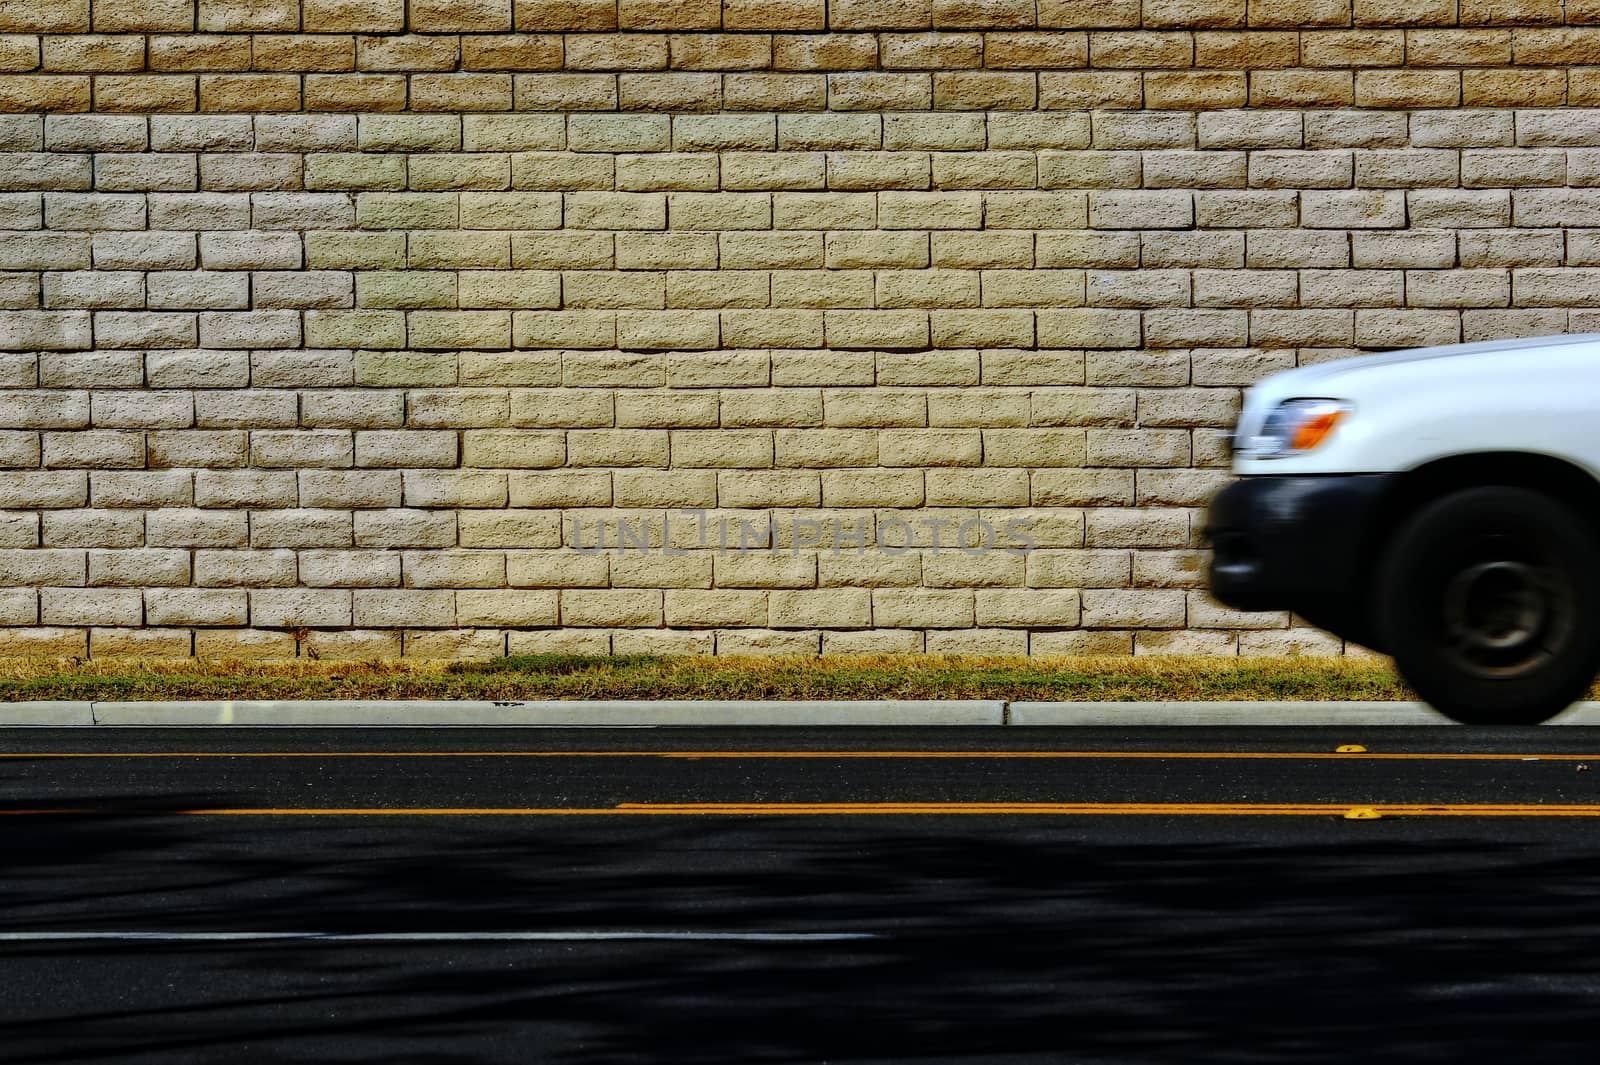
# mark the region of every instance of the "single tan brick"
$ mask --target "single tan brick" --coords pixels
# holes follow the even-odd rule
[[[459,223],[459,197],[452,193],[361,193],[356,200],[357,224],[364,229],[451,229]]]
[[[357,65],[359,70],[387,72],[446,71],[457,69],[460,53],[458,38],[451,36],[363,36],[357,38]]]
[[[924,650],[923,634],[917,631],[886,629],[872,629],[851,631],[823,631],[822,636],[822,653],[826,655],[891,654],[914,654]]]
[[[1334,30],[1305,34],[1302,38],[1300,63],[1307,67],[1332,68],[1382,66],[1404,66],[1406,56],[1406,35],[1404,30],[1363,30]]]
[[[487,550],[406,551],[403,555],[404,583],[410,588],[499,588],[505,585],[505,554],[499,551]]]
[[[1449,25],[1457,19],[1457,0],[1416,0],[1412,3],[1405,0],[1352,0],[1355,25],[1423,26],[1428,25]]]
[[[561,69],[564,53],[560,36],[519,34],[508,36],[469,36],[462,39],[462,65],[464,69],[476,71]]]
[[[303,92],[305,107],[311,111],[347,112],[398,111],[404,109],[408,83],[403,75],[366,74],[345,75],[341,74],[308,74],[304,80]]]
[[[543,468],[561,465],[566,459],[565,441],[562,433],[525,430],[468,430],[462,434],[462,465],[469,467],[521,468]]]
[[[683,590],[670,590],[665,593],[664,616],[667,624],[695,628],[733,625],[740,626],[758,626],[766,624],[768,617],[768,593],[764,591],[706,590],[687,589]]]
[[[608,581],[609,563],[607,556],[582,554],[568,550],[545,550],[541,551],[512,551],[507,554],[507,582],[513,586],[523,588],[605,587]]]
[[[852,549],[842,542],[837,552],[829,548],[829,542],[825,537],[823,550],[817,555],[819,587],[915,587],[922,583],[922,557],[920,552],[889,549],[873,551],[863,547]],[[897,531],[884,528],[891,535]],[[870,534],[875,536],[878,530],[874,529]]]
[[[1086,33],[1035,32],[1008,32],[986,34],[983,47],[983,65],[993,69],[1016,69],[1029,70],[1084,67],[1088,61],[1088,39]]]
[[[663,593],[659,590],[620,590],[565,589],[560,592],[560,619],[562,624],[577,626],[620,626],[661,624],[663,616]]]
[[[1246,5],[1244,0],[1228,0],[1216,4],[1193,0],[1145,0],[1143,11],[1143,24],[1148,27],[1170,28],[1187,27],[1226,27],[1243,25],[1246,20]]]
[[[195,29],[195,0],[98,0],[93,6],[93,28],[99,32],[184,31]]]
[[[1090,64],[1095,67],[1112,68],[1173,68],[1191,66],[1193,55],[1193,45],[1191,35],[1176,33],[1107,31],[1090,33]]]
[[[924,29],[933,26],[933,0],[831,0],[828,13],[831,29],[840,30]]]
[[[572,654],[605,655],[610,654],[612,649],[612,634],[609,630],[557,629],[512,631],[505,634],[508,653],[512,655],[535,654]],[[614,5],[608,5],[608,9],[614,9]]]
[[[820,75],[813,76],[776,74],[730,74],[723,77],[723,106],[726,111],[786,112],[790,111],[823,110],[826,106],[826,78]]]
[[[456,615],[458,624],[476,626],[544,626],[556,624],[558,617],[558,594],[553,591],[542,592],[517,590],[463,590],[456,593]]]
[[[539,115],[510,115],[483,114],[463,116],[462,148],[470,152],[510,151],[515,152],[560,149],[565,141],[565,120],[559,116]]]
[[[252,39],[253,63],[256,70],[297,72],[304,71],[349,71],[355,69],[356,61],[355,41],[350,37],[331,35],[284,35],[280,36],[258,36]]]
[[[465,189],[498,190],[507,188],[510,183],[509,155],[494,153],[452,154],[445,155],[419,155],[411,158],[408,165],[411,188],[421,190],[461,190]],[[506,219],[510,227],[527,228],[518,224],[523,219],[513,216]],[[508,208],[519,202],[531,202],[533,197],[524,196],[520,201],[513,199],[502,205]],[[541,200],[546,210],[555,204],[556,197],[547,196]]]
[[[174,71],[189,70],[248,70],[251,65],[251,47],[250,38],[239,36],[185,34],[180,36],[152,36],[149,43],[149,63],[152,70]]]
[[[512,28],[512,0],[409,0],[411,29],[417,33],[492,32],[505,32]]]
[[[617,76],[609,74],[517,74],[514,79],[514,93],[515,105],[518,110],[543,111],[602,111],[615,109],[618,104]]]
[[[909,589],[879,588],[871,591],[874,625],[926,628],[965,628],[974,624],[975,598],[973,591],[960,589]]]
[[[996,71],[942,71],[933,76],[933,106],[941,110],[1031,110],[1037,101],[1037,79],[1033,74]]]
[[[42,75],[0,75],[0,113],[10,113],[44,111],[57,112],[88,111],[91,106],[91,87],[89,77]]]
[[[1350,71],[1303,70],[1272,70],[1253,73],[1250,80],[1250,104],[1254,107],[1340,106],[1350,104],[1354,97],[1354,78]]]
[[[1361,71],[1356,74],[1355,101],[1360,107],[1450,107],[1460,103],[1460,73],[1452,71],[1403,70],[1399,71]]]
[[[751,656],[780,655],[817,655],[820,647],[819,633],[804,631],[781,632],[768,629],[727,629],[716,632],[716,645],[719,654]]]
[[[82,628],[0,628],[0,650],[13,657],[88,657],[88,632]]]
[[[1348,25],[1351,18],[1351,0],[1249,0],[1248,21],[1253,26],[1297,27],[1308,26],[1335,26]]]
[[[94,80],[95,110],[113,113],[187,112],[195,111],[198,97],[197,78],[191,75],[97,75]]]
[[[629,34],[581,34],[568,36],[564,44],[567,69],[594,71],[630,71],[661,70],[667,67],[670,55],[668,38],[658,35],[633,33]]]
[[[958,67],[981,67],[984,63],[984,38],[979,34],[933,33],[914,34],[884,34],[880,42],[881,63],[887,69],[936,70]]]
[[[229,74],[225,75],[201,75],[199,81],[200,110],[212,112],[271,111],[295,111],[301,107],[301,92],[300,77],[290,74]]]
[[[486,660],[501,657],[506,653],[507,633],[494,629],[463,629],[459,630],[404,632],[403,656],[409,658]]]
[[[618,24],[620,29],[653,31],[668,30],[692,30],[715,29],[721,25],[721,0],[618,0]]]
[[[933,0],[933,23],[936,28],[1007,29],[1033,27],[1036,23],[1036,12],[1033,0]]]
[[[401,633],[369,630],[352,630],[343,632],[313,631],[307,633],[301,644],[305,656],[327,661],[371,661],[401,657]]]
[[[300,27],[300,0],[199,0],[196,28],[204,32],[243,32],[248,31],[271,32],[291,32]]]
[[[145,51],[143,38],[131,35],[74,35],[44,37],[40,47],[43,69],[48,71],[99,72],[131,72],[143,70],[145,63]]]
[[[929,74],[863,72],[843,74],[829,74],[828,79],[829,108],[840,111],[927,110],[932,104],[932,78]]]
[[[870,626],[872,617],[872,593],[866,589],[842,589],[774,590],[769,597],[769,624],[774,628],[829,628],[836,629],[865,628]]]
[[[761,387],[772,383],[770,351],[725,349],[718,351],[686,351],[669,353],[663,359],[667,385],[680,388],[703,387]],[[694,316],[701,319],[710,316]]]
[[[301,0],[303,28],[309,32],[346,33],[395,33],[405,29],[406,0]]]
[[[306,235],[306,264],[313,269],[371,269],[403,266],[405,258],[405,233],[321,233]]]
[[[1194,66],[1205,68],[1242,69],[1253,71],[1297,66],[1301,64],[1301,35],[1293,32],[1213,31],[1196,33]],[[1294,22],[1289,24],[1298,27],[1300,23]]]
[[[778,70],[847,70],[873,68],[878,60],[878,40],[875,34],[855,33],[851,34],[781,35],[774,39],[774,68]]]
[[[978,625],[1040,628],[1077,626],[1082,616],[1078,591],[986,589],[975,593],[975,620]]]
[[[338,348],[399,348],[405,346],[405,321],[403,313],[389,311],[311,311],[306,314],[305,328],[306,342],[319,347]]]
[[[1407,63],[1413,66],[1456,66],[1509,64],[1512,60],[1512,36],[1510,30],[1410,30],[1405,32]],[[1534,36],[1530,39],[1522,39],[1520,33],[1517,48],[1519,62],[1538,63],[1568,62],[1572,60],[1555,58],[1570,44],[1570,39],[1560,36],[1551,36],[1549,31],[1526,31]]]
[[[458,517],[461,547],[477,548],[514,547],[553,548],[560,545],[561,535],[557,513],[539,510],[515,510],[483,509],[462,512]]]
[[[1248,96],[1246,77],[1243,73],[1207,72],[1182,73],[1176,72],[1155,72],[1144,75],[1145,105],[1152,108],[1188,109],[1206,109],[1244,106]]]
[[[616,28],[616,0],[515,0],[515,26],[520,31],[537,31],[605,30]]]
[[[881,308],[926,307],[974,307],[980,303],[979,274],[970,271],[934,270],[882,271],[877,274],[877,306]]]
[[[1141,74],[1131,71],[1060,72],[1046,71],[1038,75],[1038,101],[1040,108],[1047,110],[1083,110],[1097,108],[1135,108],[1141,105],[1143,97]]]
[[[47,625],[106,625],[137,626],[143,623],[142,593],[134,589],[55,589],[47,588],[40,591],[40,621]]]
[[[1027,654],[1029,634],[1025,632],[1000,629],[974,629],[964,630],[929,631],[925,636],[925,647],[929,654],[944,655],[972,655],[1021,656]]]
[[[89,0],[8,0],[0,5],[0,32],[11,33],[39,32],[76,33],[86,32],[90,27]]]
[[[510,111],[513,105],[513,76],[509,74],[458,73],[454,74],[417,74],[410,78],[411,106],[418,111],[452,112],[459,111]]]
[[[1564,70],[1471,70],[1462,72],[1462,104],[1467,107],[1555,107],[1568,102],[1575,104],[1583,103],[1581,87],[1569,100],[1568,72]],[[1579,71],[1571,71],[1574,77]]]

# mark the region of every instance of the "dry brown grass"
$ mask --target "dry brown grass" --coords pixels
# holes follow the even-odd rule
[[[51,699],[436,699],[959,698],[1083,700],[1392,700],[1412,698],[1385,661],[1369,659],[1049,658],[954,656],[872,656],[713,658],[635,656],[601,657],[546,655],[457,663],[398,661],[351,663],[311,661],[267,662],[180,660],[0,660],[0,698],[9,701]]]

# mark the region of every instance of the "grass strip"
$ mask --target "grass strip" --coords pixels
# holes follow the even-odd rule
[[[900,655],[872,656],[701,657],[532,655],[471,662],[378,661],[374,662],[154,660],[0,660],[0,698],[4,700],[363,699],[533,700],[538,699],[986,699],[1092,701],[1191,700],[1404,700],[1414,698],[1384,660],[1343,658],[1235,659],[1183,657],[1053,658]]]

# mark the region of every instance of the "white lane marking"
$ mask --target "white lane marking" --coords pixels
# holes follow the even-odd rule
[[[602,931],[536,932],[532,931],[335,933],[308,931],[267,932],[263,931],[170,932],[150,931],[0,932],[0,942],[55,942],[112,940],[168,942],[207,942],[305,940],[333,942],[486,942],[632,940],[767,942],[823,942],[880,939],[877,933],[820,932],[816,933],[750,932],[713,932],[624,930]]]

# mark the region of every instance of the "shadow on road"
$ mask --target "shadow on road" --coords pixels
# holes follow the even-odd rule
[[[1143,824],[1025,819],[406,820],[220,819],[163,816],[148,802],[113,817],[0,818],[0,926],[5,930],[294,930],[334,932],[647,930],[868,932],[881,938],[849,942],[250,943],[0,943],[0,1043],[5,1061],[241,1061],[882,1062],[917,1060],[1036,1062],[1587,1061],[1600,973],[1600,851],[1547,830],[1324,822]],[[172,798],[167,809],[226,803],[213,795]]]

